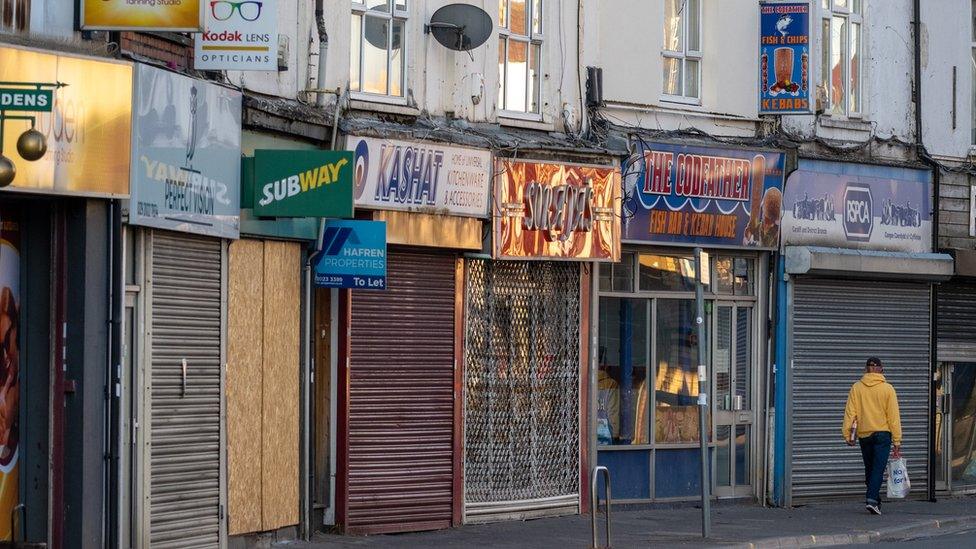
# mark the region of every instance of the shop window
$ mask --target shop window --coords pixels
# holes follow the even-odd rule
[[[861,85],[859,62],[862,44],[862,33],[861,0],[821,0],[821,94],[824,109],[831,114],[846,116],[855,116],[861,112]]]
[[[622,253],[620,263],[608,263],[600,266],[600,291],[611,292],[634,292],[634,265],[635,253]]]
[[[350,64],[350,91],[397,97],[402,97],[404,88],[405,42],[405,32],[407,17],[407,7],[406,0],[362,0],[352,2]]]
[[[540,74],[543,33],[542,8],[542,0],[499,0],[499,108],[505,111],[534,114],[540,113]]]
[[[746,258],[719,257],[715,259],[714,264],[715,293],[722,295],[749,296],[754,295],[754,260]]]
[[[651,254],[639,254],[639,282],[641,291],[684,291],[691,292],[695,291],[696,280],[695,273],[695,262],[693,258],[689,257],[672,256]],[[703,255],[704,272],[703,284],[708,292],[707,256]]]
[[[655,384],[655,439],[658,444],[683,444],[699,442],[699,411],[697,400],[699,390],[697,372],[699,360],[697,327],[695,321],[695,301],[688,299],[657,299]]]
[[[600,314],[597,430],[598,442],[603,445],[649,444],[648,368],[647,343],[649,320],[647,300],[614,298],[601,298]]]

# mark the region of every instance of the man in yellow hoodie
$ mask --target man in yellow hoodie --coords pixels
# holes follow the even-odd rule
[[[883,374],[884,370],[882,363],[878,358],[872,357],[866,361],[866,372],[859,381],[852,385],[847,401],[842,431],[848,445],[854,446],[855,435],[860,447],[865,468],[866,498],[866,509],[873,514],[880,515],[880,489],[888,459],[893,446],[892,457],[899,458],[902,435],[899,407],[895,390],[886,380]]]

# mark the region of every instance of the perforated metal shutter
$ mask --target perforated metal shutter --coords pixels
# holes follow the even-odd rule
[[[976,283],[953,282],[940,285],[937,290],[938,324],[938,357],[940,361],[952,362],[957,361],[971,361],[976,355]]]
[[[924,496],[927,472],[930,351],[930,286],[923,284],[905,284],[871,281],[798,280],[794,286],[792,395],[792,496],[794,503],[813,499],[864,496],[864,472],[860,451],[845,445],[841,433],[845,404],[851,385],[862,376],[867,356],[877,356],[884,362],[886,379],[895,387],[899,400],[903,433],[903,452],[908,464],[913,496]]]
[[[151,232],[151,297],[149,438],[150,482],[149,505],[150,547],[199,548],[219,547],[221,543],[221,481],[222,437],[221,414],[223,389],[222,360],[222,244],[220,240],[157,231]],[[183,359],[187,363],[184,390]]]
[[[579,491],[580,276],[579,264],[572,263],[466,260],[465,413],[465,522],[478,522],[578,512]]]
[[[348,418],[348,476],[346,530],[351,533],[372,533],[446,528],[451,525],[453,509],[454,441],[455,293],[456,261],[455,255],[393,251],[388,255],[386,291],[352,291]]]

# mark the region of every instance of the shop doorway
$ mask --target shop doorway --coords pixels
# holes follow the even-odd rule
[[[715,438],[714,472],[715,492],[718,497],[747,497],[752,495],[752,428],[754,424],[752,378],[754,360],[752,331],[753,321],[753,306],[726,302],[716,302],[712,319],[714,337],[712,339],[712,381],[715,395],[714,406]]]
[[[939,376],[941,397],[937,403],[937,451],[939,464],[940,487],[955,492],[976,492],[976,363],[953,363],[945,362],[940,365]]]

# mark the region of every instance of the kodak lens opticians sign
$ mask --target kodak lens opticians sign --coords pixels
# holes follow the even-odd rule
[[[340,151],[306,151],[256,150],[254,156],[254,214],[261,217],[352,217],[353,152]]]
[[[205,0],[81,0],[81,28],[87,30],[153,30],[195,32],[202,30],[203,22],[203,6],[209,2]]]
[[[53,103],[53,93],[51,90],[0,88],[0,110],[17,111],[51,112]]]

